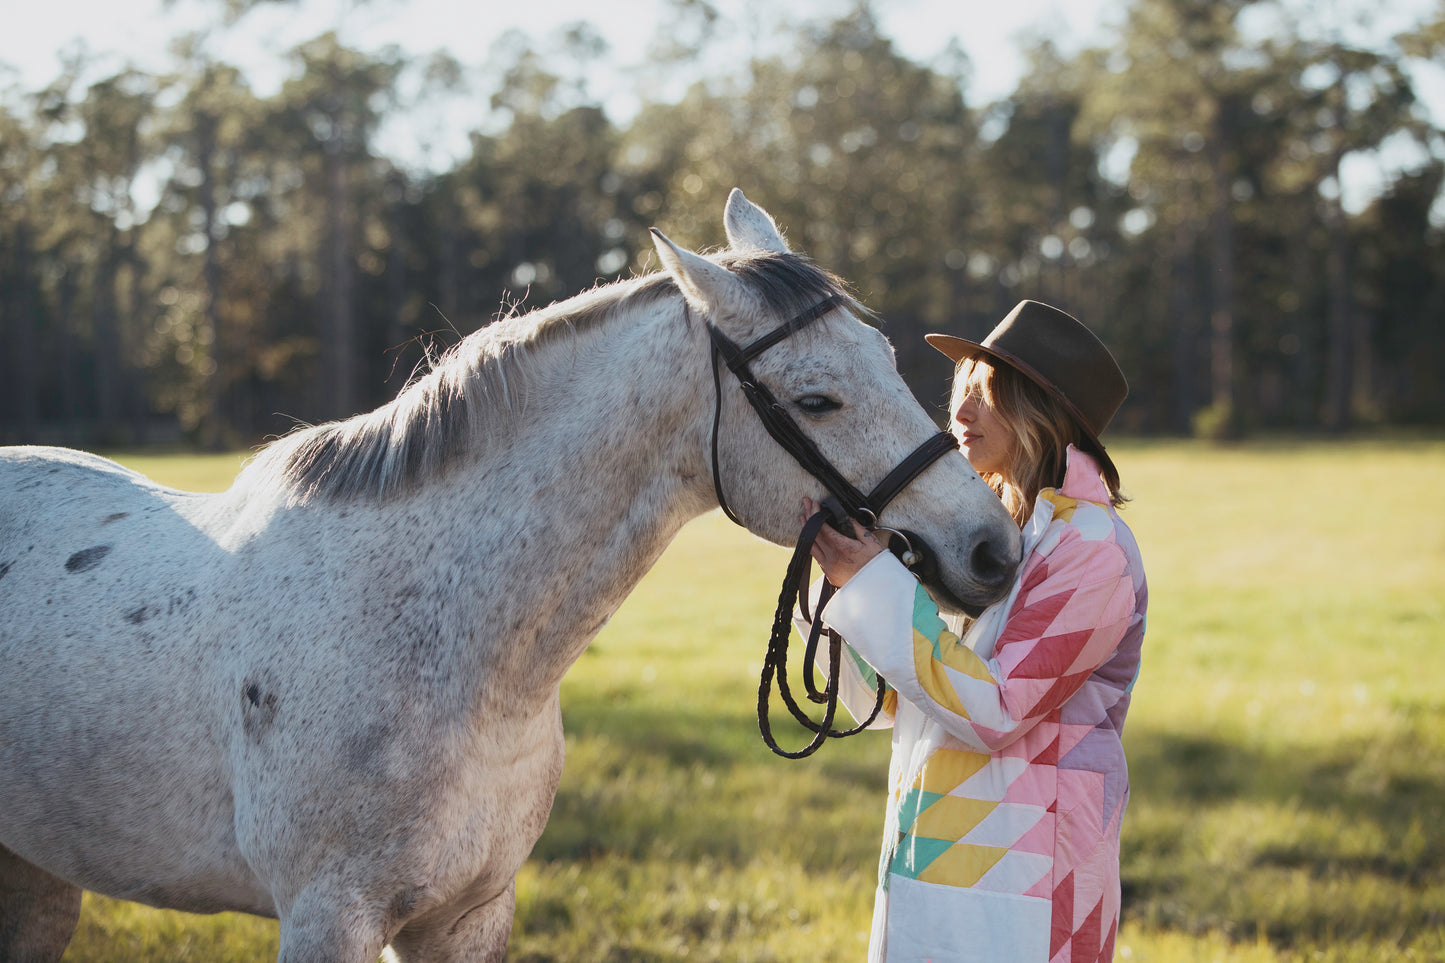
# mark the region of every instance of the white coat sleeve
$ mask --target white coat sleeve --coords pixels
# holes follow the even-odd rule
[[[840,661],[839,700],[856,722],[860,723],[869,716],[876,704],[880,678],[870,665],[845,641]],[[869,726],[870,730],[889,728],[893,725],[897,702],[897,693],[882,680],[885,691],[882,706],[874,720]],[[825,638],[820,641],[815,658],[816,670],[825,680],[828,676],[828,647]],[[806,641],[811,626],[794,612],[794,624],[799,636],[799,644]],[[810,589],[811,606],[815,612],[822,579],[813,583]]]

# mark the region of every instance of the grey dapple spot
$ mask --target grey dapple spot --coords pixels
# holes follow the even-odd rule
[[[98,566],[110,551],[112,547],[108,545],[101,545],[88,548],[76,552],[69,557],[65,563],[66,571],[73,574],[88,571]]]
[[[382,764],[382,758],[392,738],[391,728],[382,723],[369,723],[351,736],[346,745],[347,764],[352,769],[367,772],[376,771]]]
[[[770,217],[735,191],[724,212],[729,249],[706,259],[657,236],[662,273],[606,285],[531,314],[503,319],[467,337],[388,405],[344,421],[303,429],[262,449],[223,494],[178,493],[96,456],[55,448],[0,448],[0,558],[15,559],[24,544],[69,563],[7,568],[0,624],[0,962],[58,960],[74,928],[82,889],[192,912],[233,910],[279,918],[281,963],[373,963],[388,945],[403,963],[502,960],[511,926],[516,875],[546,823],[563,763],[559,681],[685,523],[716,507],[709,444],[713,405],[707,320],[743,344],[845,289],[836,278],[786,248]],[[847,477],[866,490],[937,429],[895,371],[890,346],[850,300],[757,359],[755,371],[785,406],[824,393],[842,407],[819,418],[796,412],[810,438]],[[1008,580],[970,568],[981,543],[1017,553],[1018,529],[960,454],[937,461],[887,509],[887,523],[919,532],[939,554],[938,596],[980,605],[998,599]],[[823,489],[768,437],[734,384],[723,391],[718,467],[730,502],[752,533],[786,546],[797,537],[797,503]],[[96,521],[128,515],[94,548]]]
[[[279,700],[275,692],[264,689],[257,681],[247,680],[244,685],[242,706],[242,723],[245,734],[253,741],[260,741],[274,725]]]

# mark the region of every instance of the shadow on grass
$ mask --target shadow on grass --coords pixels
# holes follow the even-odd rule
[[[1208,736],[1150,734],[1130,739],[1132,803],[1124,828],[1123,859],[1126,916],[1151,925],[1196,931],[1210,928],[1245,937],[1263,936],[1281,948],[1328,944],[1340,940],[1399,941],[1403,934],[1439,940],[1445,917],[1445,773],[1438,744],[1424,727],[1408,726],[1370,740],[1340,741],[1320,750],[1283,745],[1277,750],[1252,749]]]
[[[1126,918],[1151,928],[1267,939],[1278,948],[1324,947],[1342,939],[1397,947],[1415,939],[1445,940],[1445,759],[1431,721],[1420,717],[1372,738],[1305,746],[1280,737],[1250,745],[1219,736],[1143,731],[1128,736],[1133,798],[1122,836]],[[545,863],[660,860],[741,867],[766,855],[817,873],[869,867],[876,858],[890,748],[881,732],[826,746],[814,757],[798,762],[777,759],[762,746],[750,708],[730,692],[713,705],[668,706],[647,698],[583,699],[565,706],[570,758],[549,826],[534,855]],[[789,741],[804,734],[790,727]]]
[[[883,785],[886,774],[888,731],[866,732],[843,741],[831,740],[813,756],[803,760],[786,760],[771,753],[761,738],[755,705],[727,699],[727,708],[706,706],[664,707],[625,699],[573,701],[563,707],[564,732],[574,741],[603,736],[626,745],[632,753],[674,766],[703,765],[722,768],[738,764],[777,763],[782,769],[820,767],[832,780],[872,790]],[[798,749],[806,745],[812,736],[790,717],[786,708],[775,698],[771,713],[773,735],[784,749]],[[853,726],[853,720],[844,714],[835,726]],[[821,711],[815,710],[812,718],[821,718]]]
[[[1246,801],[1291,806],[1337,815],[1352,820],[1364,818],[1387,822],[1416,815],[1445,812],[1445,763],[1439,758],[1439,750],[1425,734],[1407,729],[1374,739],[1340,742],[1323,751],[1287,746],[1276,752],[1247,748],[1220,738],[1171,734],[1149,735],[1128,741],[1133,795],[1161,803],[1205,806],[1226,801]]]
[[[611,858],[700,860],[739,868],[762,855],[780,856],[808,869],[827,870],[873,866],[882,825],[889,747],[887,733],[870,733],[828,744],[806,760],[788,760],[773,755],[762,742],[755,717],[734,699],[725,700],[730,712],[705,706],[665,707],[640,700],[575,700],[563,709],[569,747],[567,761],[547,828],[533,855],[545,861]],[[790,721],[774,728],[786,745],[804,745],[806,733]]]

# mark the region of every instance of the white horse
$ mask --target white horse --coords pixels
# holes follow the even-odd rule
[[[715,507],[710,446],[713,405],[706,318],[741,342],[842,291],[837,279],[787,250],[770,217],[734,191],[724,216],[731,249],[707,259],[656,237],[664,272],[612,284],[472,334],[392,402],[364,415],[299,431],[268,446],[221,495],[172,491],[102,458],[63,449],[17,447],[0,452],[0,961],[57,961],[75,929],[83,889],[192,913],[232,910],[279,918],[282,963],[373,963],[388,945],[404,962],[502,959],[514,912],[513,878],[545,826],[564,759],[558,682],[685,522]],[[756,371],[837,467],[860,485],[870,485],[936,429],[897,375],[886,339],[852,315],[850,301],[757,359]],[[1018,554],[1018,529],[960,454],[936,462],[889,508],[890,517],[923,535],[939,556],[938,596],[950,604],[986,605],[1005,590]],[[799,499],[822,488],[768,438],[736,387],[724,381],[719,463],[729,502],[754,534],[783,545],[796,540]]]

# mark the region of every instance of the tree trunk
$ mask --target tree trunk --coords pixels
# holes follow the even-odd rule
[[[412,367],[410,338],[402,315],[406,304],[407,256],[404,183],[399,175],[391,179],[392,192],[397,196],[389,212],[389,244],[386,254],[385,277],[388,303],[386,337],[386,347],[389,358],[387,381],[395,384],[398,391],[408,382]]]
[[[65,263],[65,275],[59,281],[59,308],[56,327],[60,344],[61,436],[68,444],[83,444],[82,410],[76,366],[78,361],[73,313],[76,286],[74,276],[76,269],[74,263]]]
[[[347,191],[344,141],[339,130],[339,118],[334,118],[338,125],[326,146],[325,159],[327,189],[326,210],[328,228],[329,280],[324,316],[328,319],[322,345],[329,395],[327,402],[330,418],[345,418],[356,412],[356,327],[352,304],[352,279],[346,211]]]
[[[31,263],[30,234],[27,222],[22,219],[18,224],[15,238],[17,291],[13,301],[14,309],[10,316],[13,332],[11,343],[13,354],[9,366],[14,378],[15,406],[19,436],[15,441],[21,443],[35,443],[39,427],[37,334],[36,295]]]
[[[1314,259],[1309,237],[1313,223],[1313,215],[1303,211],[1299,216],[1298,227],[1290,233],[1289,260],[1289,280],[1298,300],[1285,315],[1285,337],[1293,338],[1287,371],[1287,390],[1293,399],[1290,419],[1296,430],[1307,431],[1318,427],[1320,380],[1318,351],[1310,299],[1316,288],[1318,266]],[[1307,211],[1313,212],[1313,203],[1307,205]]]
[[[1198,329],[1195,323],[1195,260],[1194,256],[1195,228],[1192,218],[1182,217],[1174,227],[1169,276],[1169,311],[1172,334],[1172,379],[1171,418],[1173,429],[1184,436],[1192,433],[1192,417],[1199,404],[1196,383]]]
[[[1232,199],[1224,147],[1216,124],[1216,135],[1207,140],[1211,179],[1210,247],[1211,253],[1211,296],[1210,335],[1211,403],[1217,417],[1223,419],[1221,430],[1232,433],[1237,415],[1234,366],[1235,284],[1235,243],[1232,212]]]
[[[132,354],[129,364],[127,411],[131,424],[130,434],[136,444],[143,445],[148,441],[150,393],[145,371]],[[129,269],[127,324],[133,346],[145,342],[145,332],[140,330],[145,314],[142,304],[142,286],[143,264],[135,242],[135,234],[133,230],[125,245],[124,262]]]
[[[96,441],[107,446],[117,445],[121,440],[116,436],[121,414],[119,396],[119,370],[122,360],[117,328],[115,257],[118,245],[114,228],[106,232],[106,242],[97,255],[97,268],[91,302],[92,340],[94,359],[93,377],[96,413]]]
[[[207,406],[203,432],[204,444],[213,450],[221,450],[225,445],[227,427],[224,406],[224,391],[226,375],[224,334],[219,305],[220,272],[217,247],[218,239],[217,194],[214,167],[217,121],[208,115],[200,115],[197,124],[197,161],[201,175],[199,202],[202,210],[205,241],[203,273],[205,292],[205,324],[210,339],[209,354],[212,370],[205,375]]]
[[[1355,340],[1352,299],[1351,295],[1349,244],[1340,196],[1337,192],[1334,197],[1326,199],[1325,219],[1329,238],[1327,284],[1329,297],[1324,426],[1331,431],[1344,431],[1352,425],[1351,401],[1354,394],[1355,362],[1354,358]],[[1339,164],[1337,160],[1334,168],[1337,185],[1339,181]]]

